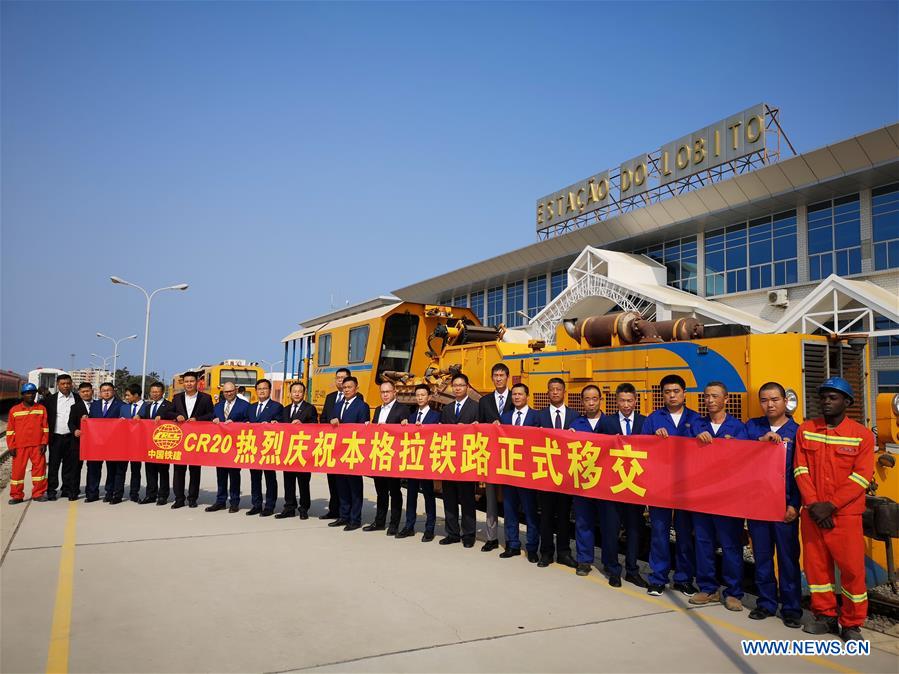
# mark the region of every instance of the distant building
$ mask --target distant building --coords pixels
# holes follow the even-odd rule
[[[70,373],[72,377],[74,386],[76,389],[81,383],[86,382],[91,383],[95,390],[98,390],[100,385],[105,382],[111,382],[113,376],[111,372],[105,369],[85,368],[86,369],[72,370]]]

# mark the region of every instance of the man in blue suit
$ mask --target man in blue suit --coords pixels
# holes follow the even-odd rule
[[[532,489],[508,485],[502,486],[504,524],[506,548],[498,557],[503,558],[511,558],[521,555],[521,546],[519,528],[519,509],[524,512],[526,527],[526,550],[528,562],[535,563],[539,561],[540,524],[535,493]],[[526,384],[519,383],[512,386],[510,392],[512,407],[502,413],[496,424],[518,426],[539,427],[538,411],[528,408],[529,389]]]
[[[100,398],[92,402],[90,408],[89,418],[119,418],[121,414],[120,409],[121,401],[115,397],[115,390],[113,384],[108,381],[100,385]],[[99,488],[103,461],[88,461],[87,477],[85,493],[86,497],[85,502],[94,502],[99,500]],[[108,490],[104,497],[104,501],[108,502],[112,500],[112,492]],[[111,466],[112,462],[107,462],[107,475],[113,470]],[[107,479],[107,491],[110,485]]]
[[[666,589],[672,564],[670,546],[670,528],[673,513],[676,536],[676,558],[673,588],[688,597],[692,597],[697,591],[693,582],[695,566],[692,513],[685,511],[650,506],[649,510],[651,527],[650,566],[652,570],[649,580],[648,594],[659,597]],[[692,437],[692,428],[701,418],[698,413],[686,407],[685,402],[686,383],[680,375],[670,374],[661,379],[660,386],[665,406],[649,415],[643,425],[643,434],[661,437]]]
[[[147,486],[144,498],[140,504],[149,504],[154,503],[158,506],[164,506],[167,501],[170,489],[169,464],[163,463],[145,462],[145,471]],[[154,420],[160,420],[170,413],[173,407],[172,403],[164,398],[165,392],[165,385],[158,381],[151,384],[149,391],[150,398],[144,406],[140,413],[141,419]]]
[[[618,535],[623,521],[626,535],[625,580],[642,588],[648,587],[647,581],[640,575],[637,560],[641,533],[644,527],[644,506],[611,501],[601,500],[599,509],[602,540],[602,561],[612,586],[620,586],[621,566],[618,557]],[[637,411],[637,396],[635,387],[629,383],[621,383],[616,389],[617,414],[603,415],[599,423],[598,432],[609,435],[638,435],[642,433],[645,417]]]
[[[227,500],[229,500],[229,513],[235,513],[239,510],[240,494],[240,468],[216,467],[217,487],[216,502],[204,509],[208,512],[214,512],[225,509]],[[237,396],[237,386],[232,382],[225,382],[221,388],[221,398],[214,408],[214,414],[213,423],[249,422],[250,403]]]
[[[145,405],[142,399],[142,390],[140,385],[133,384],[126,387],[125,391],[124,400],[120,407],[121,418],[134,419],[140,419]],[[111,476],[113,497],[111,503],[115,504],[123,502],[125,477],[129,465],[129,461],[117,461],[115,474]],[[131,475],[129,497],[132,502],[140,502],[139,496],[141,479],[142,463],[138,461],[130,461]],[[107,483],[111,482],[109,477]]]
[[[799,525],[800,496],[793,472],[794,443],[799,426],[787,413],[786,391],[778,382],[767,382],[758,390],[759,401],[765,416],[749,420],[746,424],[748,439],[781,444],[785,447],[786,504],[783,522],[749,520],[748,525],[755,561],[755,579],[759,595],[756,607],[749,614],[749,619],[760,620],[775,616],[780,599],[782,620],[785,626],[796,629],[802,626],[801,587]],[[777,558],[777,574],[774,566],[775,550]]]
[[[343,526],[343,531],[353,531],[361,528],[361,520],[363,500],[363,479],[361,475],[339,475],[337,482],[340,499],[340,515],[338,519],[328,524],[329,527]],[[329,422],[334,426],[351,423],[364,424],[370,421],[370,408],[358,394],[358,380],[354,376],[349,376],[344,379],[342,384],[343,394],[342,404],[332,412],[333,416]]]
[[[413,537],[417,516],[417,506],[419,490],[424,494],[426,517],[425,529],[421,542],[429,542],[434,540],[436,520],[436,501],[434,491],[433,481],[429,479],[408,478],[407,483],[406,512],[405,527],[397,534],[396,538]],[[416,407],[405,423],[418,425],[437,424],[440,420],[440,413],[430,407],[430,388],[424,384],[418,384],[414,391]]]
[[[245,513],[249,516],[258,515],[265,517],[273,515],[277,499],[277,478],[276,471],[272,470],[250,469],[251,485],[251,509]],[[281,421],[283,414],[283,405],[271,399],[271,382],[267,379],[260,379],[255,386],[258,402],[250,406],[247,413],[249,423],[277,423]],[[265,502],[263,508],[263,499],[262,484],[263,474],[265,479]]]
[[[545,568],[553,563],[553,554],[558,563],[574,568],[578,565],[571,556],[570,543],[570,516],[572,499],[570,495],[559,492],[551,492],[537,491],[537,500],[541,510],[540,559],[537,567]],[[574,420],[578,415],[576,411],[565,405],[566,385],[563,379],[554,377],[549,380],[547,391],[550,403],[548,407],[540,411],[538,417],[540,428],[569,429]]]
[[[718,580],[716,574],[716,544],[722,547],[722,578],[725,585],[723,602],[730,611],[742,611],[743,545],[744,520],[741,518],[697,512],[693,514],[695,538],[696,578],[700,591],[690,598],[690,604],[702,605],[718,601],[720,597]],[[715,438],[748,440],[745,424],[727,413],[728,391],[723,382],[713,381],[705,385],[704,394],[708,415],[692,426],[692,434],[704,444],[711,444]]]
[[[573,500],[573,507],[575,518],[575,547],[578,577],[590,574],[595,557],[595,528],[605,501],[583,495],[574,495]],[[601,392],[597,386],[589,384],[581,392],[581,399],[584,410],[584,414],[575,418],[571,425],[570,430],[591,433],[600,433],[602,416],[601,408]],[[600,529],[603,535],[602,544],[603,562],[607,563],[607,558],[611,556],[607,551],[606,530],[604,526]],[[620,586],[620,571],[617,585],[613,581],[615,575],[610,572],[610,585]],[[617,563],[617,528],[614,540],[614,555]],[[613,550],[609,545],[609,551]]]

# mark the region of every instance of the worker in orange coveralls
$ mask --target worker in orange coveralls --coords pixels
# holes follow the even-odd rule
[[[22,503],[24,499],[24,484],[27,465],[31,461],[32,489],[32,498],[36,501],[47,501],[47,470],[44,453],[49,440],[48,416],[44,406],[35,403],[37,388],[34,384],[26,383],[21,390],[23,401],[12,408],[9,413],[6,435],[8,449],[13,457],[10,485],[10,505]]]
[[[801,532],[805,571],[811,594],[811,608],[816,618],[803,629],[810,634],[838,634],[845,641],[862,639],[860,629],[867,615],[867,602],[862,515],[865,509],[865,493],[873,473],[874,436],[867,428],[846,416],[846,411],[853,402],[853,392],[849,383],[841,377],[830,377],[818,389],[823,418],[807,419],[798,430],[795,444],[794,475],[802,497]],[[834,566],[839,566],[842,604],[838,619]]]

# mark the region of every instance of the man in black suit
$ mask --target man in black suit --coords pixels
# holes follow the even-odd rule
[[[479,401],[479,423],[493,423],[499,421],[503,413],[511,410],[513,405],[508,385],[510,372],[508,367],[502,363],[497,363],[492,367],[491,376],[495,389],[492,395],[485,395]],[[485,495],[486,523],[486,532],[487,540],[480,551],[489,552],[499,547],[498,532],[498,520],[497,485],[487,484]]]
[[[156,503],[157,507],[167,504],[170,489],[169,464],[163,463],[146,462],[144,465],[147,484],[145,496],[139,503],[144,504]],[[150,399],[142,408],[139,413],[140,418],[159,421],[174,410],[172,403],[164,398],[165,386],[162,382],[155,382],[150,386],[149,393]]]
[[[600,523],[602,539],[602,560],[611,585],[616,586],[620,585],[621,567],[618,557],[618,533],[623,522],[626,534],[625,580],[641,588],[649,587],[647,581],[640,575],[637,563],[638,550],[641,532],[645,528],[644,509],[642,505],[623,503],[605,500],[599,500]],[[600,421],[598,432],[610,435],[637,435],[641,434],[645,417],[637,411],[637,398],[635,386],[629,383],[621,383],[616,390],[617,414],[604,416]]]
[[[180,423],[198,421],[211,421],[214,417],[214,401],[210,395],[197,390],[198,382],[198,373],[189,370],[182,375],[182,382],[184,390],[174,395],[171,409],[162,417]],[[175,500],[172,506],[173,510],[185,506],[185,477],[189,467],[190,475],[187,496],[187,505],[191,508],[197,507],[201,470],[200,466],[174,465],[173,489]]]
[[[82,382],[77,389],[79,398],[71,408],[68,422],[68,426],[72,435],[72,447],[74,455],[73,463],[68,473],[63,472],[64,485],[70,501],[76,501],[80,494],[80,482],[83,463],[80,459],[80,440],[81,432],[80,427],[82,418],[89,415],[91,403],[93,399],[93,388],[89,382]]]
[[[442,545],[455,544],[461,540],[466,548],[474,547],[476,535],[476,515],[475,500],[476,482],[451,481],[447,480],[441,482],[444,505],[446,536],[438,542]],[[467,375],[459,373],[452,378],[451,387],[454,401],[445,405],[441,412],[440,424],[470,424],[478,421],[478,404],[469,397],[469,381]],[[461,532],[459,516],[460,504],[461,506]]]
[[[282,472],[284,484],[284,510],[275,516],[276,520],[295,516],[299,505],[299,517],[304,520],[308,518],[308,512],[311,502],[310,489],[311,473],[286,470]],[[283,408],[282,419],[283,423],[302,424],[314,424],[318,422],[317,412],[314,406],[304,400],[306,392],[305,385],[301,382],[294,382],[290,388],[291,404]],[[299,485],[299,504],[297,502],[297,485]]]
[[[343,394],[342,385],[345,378],[351,376],[349,368],[339,368],[335,373],[335,390],[327,395],[323,406],[321,418],[323,423],[327,423],[338,414],[334,411],[339,411],[343,404]],[[327,512],[319,517],[319,519],[339,519],[340,503],[338,483],[339,476],[328,472],[327,477],[329,492],[329,502]]]
[[[396,536],[402,515],[402,494],[400,482],[400,478],[376,475],[373,477],[377,494],[375,522],[363,527],[363,531],[373,531],[384,530],[387,523],[388,504],[390,511],[390,521],[387,530],[387,536]],[[380,384],[379,390],[382,403],[374,412],[372,423],[377,424],[401,424],[409,416],[409,408],[405,405],[397,402],[395,386],[392,382],[386,381]]]
[[[541,525],[540,560],[537,567],[544,568],[552,564],[555,552],[555,562],[574,568],[578,566],[572,557],[570,547],[570,519],[572,500],[570,495],[554,491],[537,491],[537,501],[541,511],[540,518]],[[565,405],[566,386],[563,379],[555,377],[549,380],[547,391],[550,403],[548,407],[540,411],[538,416],[540,428],[569,429],[573,421],[578,415],[573,409]]]
[[[48,501],[55,501],[57,497],[57,489],[60,488],[59,497],[68,497],[66,474],[72,470],[72,464],[77,462],[77,456],[73,451],[73,437],[68,425],[71,410],[78,398],[73,391],[73,381],[70,375],[61,372],[56,379],[57,392],[49,395],[40,402],[46,407],[49,429],[47,495]],[[60,468],[63,476],[60,482]]]

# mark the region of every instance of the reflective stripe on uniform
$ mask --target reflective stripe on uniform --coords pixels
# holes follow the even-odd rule
[[[854,603],[861,603],[867,601],[868,597],[866,592],[861,594],[853,594],[848,592],[845,588],[841,589],[841,593],[848,598]]]
[[[49,433],[49,428],[43,428],[42,431],[44,433]]]
[[[798,477],[800,475],[805,474],[809,474],[809,470],[808,467],[804,466],[798,466],[793,470],[794,477]]]
[[[47,478],[46,474],[42,476],[32,476],[32,482],[40,481],[43,480],[47,479]]]
[[[833,584],[829,584],[815,585],[809,584],[810,592],[814,593],[833,592],[835,591],[835,587]]]
[[[13,430],[7,430],[6,435],[8,437],[15,434],[15,431]]]
[[[808,440],[816,441],[828,444],[833,444],[857,446],[861,444],[863,438],[853,437],[830,436],[807,431],[803,431],[803,437]]]
[[[25,481],[23,480],[10,480],[10,484],[15,485],[24,484]]]
[[[39,415],[44,413],[44,410],[40,409],[33,409],[28,411],[22,410],[24,411],[15,412],[11,415],[14,417],[27,416],[25,415],[37,414]]]
[[[867,489],[869,485],[869,481],[862,476],[854,472],[849,475],[849,479],[861,486],[863,489]]]

